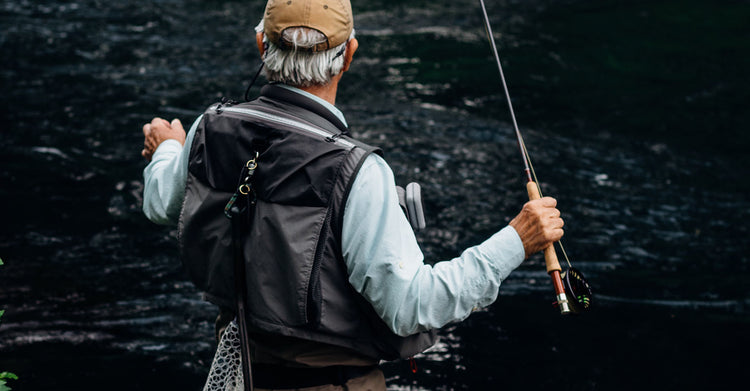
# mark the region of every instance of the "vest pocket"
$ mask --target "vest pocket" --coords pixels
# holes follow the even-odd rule
[[[263,322],[284,326],[305,326],[318,321],[320,316],[320,261],[316,262],[320,234],[324,230],[327,213],[327,208],[292,205],[280,205],[258,200],[256,211],[245,248],[248,289],[248,305],[251,316]]]

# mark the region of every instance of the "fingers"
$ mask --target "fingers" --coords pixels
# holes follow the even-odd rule
[[[529,209],[539,213],[543,215],[546,214],[552,213],[553,210],[556,210],[557,200],[551,197],[544,197],[544,198],[528,201],[524,206],[525,209]]]
[[[142,129],[144,136],[144,147],[140,154],[150,163],[154,152],[158,146],[159,141],[156,137],[159,129],[170,128],[170,124],[169,122],[158,117],[154,117],[151,122],[143,125]]]
[[[549,197],[545,197],[541,199],[533,201],[529,201],[525,207],[528,207],[539,219],[543,220],[542,223],[548,228],[553,229],[560,228],[565,224],[561,217],[561,212],[556,207],[557,203],[556,199]]]
[[[158,117],[154,117],[151,122],[143,125],[143,130],[144,136],[148,136],[151,133],[160,130],[167,130],[172,128],[172,124],[164,119]],[[178,123],[181,130],[182,126],[178,119],[176,119],[171,123]]]
[[[170,124],[172,128],[184,130],[180,120],[176,118],[172,120],[171,124]]]
[[[538,200],[537,200],[542,206],[547,207],[556,207],[557,203],[557,199],[550,197],[544,197]]]
[[[160,126],[164,126],[168,128],[171,127],[169,122],[168,121],[158,117],[154,117],[151,122],[151,126],[156,127]]]
[[[143,149],[141,153],[142,156],[149,162],[151,161],[152,157],[153,154],[147,149]]]
[[[150,161],[155,150],[158,146],[155,141],[150,128],[147,123],[144,127],[144,136],[145,134],[143,145],[143,149],[141,155],[148,161]]]
[[[559,215],[559,211],[556,210],[556,214],[557,216],[545,218],[540,218],[540,228],[541,232],[540,233],[544,240],[550,243],[558,241],[562,237],[564,233],[563,231],[564,221]]]
[[[146,124],[143,126],[144,140],[144,147],[146,151],[152,151],[155,149],[154,140],[151,124]]]
[[[545,204],[548,205],[546,212],[548,215],[544,232],[545,239],[551,243],[560,240],[564,234],[563,228],[564,224],[564,220],[562,219],[560,210],[555,207],[557,203],[554,198],[544,197],[550,200],[545,200]]]
[[[164,119],[155,116],[150,122],[143,125],[142,129],[144,136],[144,148],[141,153],[143,157],[150,161],[154,153],[160,144],[166,140],[173,139],[184,145],[186,133],[179,119],[175,119],[170,122]]]
[[[149,153],[150,154],[154,154],[153,153],[159,145],[155,145],[155,142],[150,138],[146,138],[146,140],[144,142],[144,150],[148,151]]]
[[[556,217],[560,216],[560,212],[556,209],[557,201],[553,198],[549,197],[545,197],[540,199],[534,200],[528,202],[524,205],[523,209],[528,211],[540,217]]]
[[[552,245],[551,244],[560,240],[564,234],[564,230],[561,228],[556,228],[554,229],[549,229],[544,231],[544,238],[547,243],[548,241],[548,245]],[[547,246],[542,247],[545,248],[549,246]]]
[[[564,233],[563,229],[564,223],[560,211],[556,208],[557,202],[554,198],[549,197],[545,197],[540,199],[530,201],[526,203],[519,214],[509,223],[517,232],[522,240],[527,257],[550,246],[554,242],[560,240]]]

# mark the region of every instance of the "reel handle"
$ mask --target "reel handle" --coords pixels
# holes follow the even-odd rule
[[[563,315],[572,313],[563,285],[560,275],[561,269],[556,252],[554,248],[554,244],[550,244],[550,246],[544,249],[544,254],[547,273],[551,276],[556,294],[558,307]],[[526,186],[528,195],[530,200],[540,199],[541,197],[539,189],[537,185],[534,181],[529,181]]]

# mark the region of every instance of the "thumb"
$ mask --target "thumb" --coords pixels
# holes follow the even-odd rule
[[[173,127],[177,127],[182,128],[182,125],[180,120],[176,118],[172,120],[171,125]]]

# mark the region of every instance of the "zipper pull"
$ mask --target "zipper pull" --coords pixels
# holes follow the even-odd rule
[[[325,140],[326,142],[335,143],[339,137],[340,138],[343,134],[344,133],[339,133],[326,137]]]
[[[217,114],[221,114],[223,111],[223,107],[230,107],[237,103],[236,101],[228,99],[229,98],[223,97],[222,97],[219,103],[215,109],[215,110]]]

